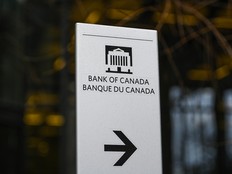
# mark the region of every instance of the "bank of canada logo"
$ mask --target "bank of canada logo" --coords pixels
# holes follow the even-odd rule
[[[105,48],[105,63],[107,67],[106,73],[119,73],[128,74],[132,74],[132,48],[130,47],[112,46],[106,45]]]

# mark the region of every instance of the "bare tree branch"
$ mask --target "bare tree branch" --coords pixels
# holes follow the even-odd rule
[[[221,48],[225,50],[230,57],[232,57],[232,49],[231,47],[225,38],[211,22],[197,10],[194,8],[185,3],[178,3],[177,1],[178,6],[181,8],[185,11],[195,16],[201,21],[211,30],[218,41],[219,41]]]
[[[165,51],[165,53],[167,56],[169,62],[171,66],[178,81],[178,82],[182,89],[184,89],[184,82],[178,69],[173,59],[172,52],[169,48],[169,45],[168,47],[167,43],[161,34],[159,35],[159,39],[164,48],[168,48]]]
[[[130,14],[117,23],[117,25],[122,26],[126,24],[128,22],[132,20],[141,14],[148,11],[156,11],[156,8],[150,6],[148,7],[141,8]]]
[[[163,25],[165,20],[169,14],[169,12],[171,9],[171,0],[166,0],[165,2],[165,6],[160,18],[158,22],[158,23],[155,28],[156,28],[156,30],[160,31]]]

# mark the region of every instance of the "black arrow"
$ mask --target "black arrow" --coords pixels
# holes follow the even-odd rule
[[[121,139],[124,144],[125,145],[104,145],[104,151],[119,152],[125,152],[122,156],[114,165],[115,166],[122,166],[129,158],[137,149],[131,141],[124,135],[122,131],[118,131],[114,130],[113,132]]]

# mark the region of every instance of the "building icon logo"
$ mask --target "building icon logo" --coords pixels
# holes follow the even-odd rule
[[[132,74],[132,70],[131,72],[132,66],[132,48],[130,47],[112,46],[106,45],[105,48],[105,63],[107,67],[106,73],[117,73],[128,74]]]

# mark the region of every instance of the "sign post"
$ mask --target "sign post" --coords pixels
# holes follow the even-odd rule
[[[161,144],[160,121],[160,114],[158,64],[157,35],[156,31],[152,30],[137,29],[121,27],[114,27],[108,26],[78,23],[76,26],[76,74],[77,99],[77,174],[162,174]]]

